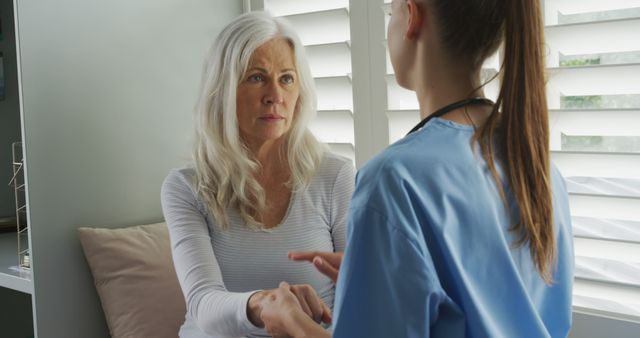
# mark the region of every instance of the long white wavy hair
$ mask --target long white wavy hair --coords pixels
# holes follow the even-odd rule
[[[248,226],[258,229],[265,226],[255,218],[265,210],[265,191],[255,178],[261,166],[251,155],[240,136],[236,112],[236,90],[239,82],[246,72],[252,55],[257,48],[273,38],[281,37],[287,40],[293,49],[299,84],[299,96],[290,130],[283,137],[291,174],[288,186],[295,192],[306,188],[320,163],[326,146],[318,141],[307,128],[309,121],[315,117],[317,101],[314,83],[306,57],[304,47],[294,30],[285,20],[273,17],[269,13],[256,11],[243,14],[230,23],[218,36],[212,46],[205,61],[200,95],[195,112],[195,142],[193,150],[193,158],[196,174],[196,190],[215,222],[223,229],[228,228],[228,210],[235,209]]]

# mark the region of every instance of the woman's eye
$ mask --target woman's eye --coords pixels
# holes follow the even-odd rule
[[[264,80],[264,78],[262,74],[254,74],[250,76],[249,76],[248,80],[251,82],[260,82]]]
[[[281,81],[286,84],[292,84],[294,81],[294,77],[292,75],[288,74],[287,75],[283,75],[281,78]]]

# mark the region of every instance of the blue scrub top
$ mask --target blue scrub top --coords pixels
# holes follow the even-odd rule
[[[338,280],[334,313],[333,335],[338,338],[467,337],[567,337],[571,324],[571,306],[574,263],[571,225],[567,194],[563,178],[552,166],[553,200],[557,257],[552,284],[546,284],[540,277],[534,265],[527,245],[515,246],[518,236],[508,229],[518,218],[517,208],[498,166],[509,201],[509,208],[505,208],[494,180],[476,145],[474,150],[469,146],[475,130],[471,127],[436,117],[418,131],[392,145],[365,165],[357,175],[355,192],[351,203],[348,230],[348,243]]]

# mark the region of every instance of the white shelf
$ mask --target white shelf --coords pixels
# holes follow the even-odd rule
[[[33,294],[33,284],[31,280],[31,272],[26,270],[17,268],[18,263],[17,248],[17,242],[16,233],[0,233],[0,287],[3,287],[29,294]]]

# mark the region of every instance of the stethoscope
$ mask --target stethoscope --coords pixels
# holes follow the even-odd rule
[[[440,117],[449,112],[462,107],[469,105],[478,105],[482,104],[489,105],[496,105],[492,100],[482,97],[475,97],[458,101],[450,104],[438,110],[432,114],[428,116],[422,120],[415,126],[409,131],[408,135],[420,129],[427,123],[434,118]]]

